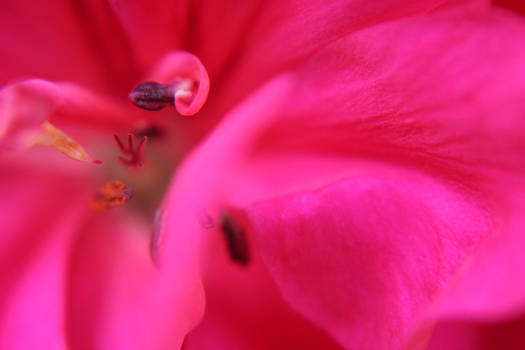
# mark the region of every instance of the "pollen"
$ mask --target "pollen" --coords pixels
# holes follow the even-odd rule
[[[123,205],[129,201],[132,195],[131,189],[126,185],[120,181],[116,180],[116,181],[105,184],[102,188],[97,191],[93,200],[92,205],[93,209],[98,210],[104,210],[115,207]]]
[[[44,132],[36,137],[35,144],[40,146],[51,147],[57,150],[68,157],[75,160],[85,162],[91,162],[95,164],[101,164],[102,162],[91,158],[80,144],[70,137],[65,133],[47,121],[46,121],[40,125],[43,131]]]

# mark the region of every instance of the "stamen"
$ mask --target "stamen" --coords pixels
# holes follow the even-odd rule
[[[105,184],[95,195],[92,204],[93,209],[98,210],[105,210],[114,207],[123,205],[131,199],[132,193],[131,189],[126,185],[119,180],[113,182]]]
[[[121,140],[118,135],[114,134],[114,138],[119,148],[123,154],[130,157],[127,159],[121,156],[118,156],[119,161],[125,166],[133,168],[139,168],[143,166],[143,151],[148,139],[148,136],[143,136],[140,141],[136,149],[135,150],[134,143],[134,137],[132,134],[128,134],[128,143],[127,148]]]
[[[160,110],[168,106],[174,106],[180,103],[189,106],[192,102],[197,91],[197,85],[190,79],[177,79],[170,84],[160,84],[156,82],[149,81],[138,84],[133,91],[129,94],[129,98],[132,103],[141,108],[146,110],[153,111]]]
[[[177,50],[166,53],[155,65],[151,71],[147,73],[148,79],[146,82],[140,84],[130,93],[129,98],[132,103],[141,108],[148,110],[158,110],[168,106],[174,106],[179,114],[185,116],[191,116],[197,114],[206,102],[210,87],[209,77],[206,69],[200,60],[194,55],[184,51]]]
[[[245,231],[240,227],[236,221],[225,213],[222,213],[220,219],[221,220],[220,224],[221,230],[224,236],[230,257],[233,261],[241,265],[245,266],[250,262],[250,257],[246,235]]]
[[[34,143],[37,145],[54,148],[70,158],[76,160],[86,162],[90,162],[94,164],[102,164],[102,161],[92,159],[87,153],[82,146],[66,134],[47,121],[45,121],[40,125],[45,134],[39,134],[37,135]]]

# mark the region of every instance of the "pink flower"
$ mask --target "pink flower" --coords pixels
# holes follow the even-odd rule
[[[1,192],[1,230],[0,349],[172,349],[222,349],[313,348],[332,349],[485,349],[525,345],[521,335],[525,282],[523,246],[525,95],[525,24],[521,16],[479,1],[405,1],[211,2],[148,2],[33,3],[21,1],[2,4],[2,83],[9,84],[0,92]],[[128,132],[151,137],[139,145],[121,138]],[[184,157],[165,193],[162,179]],[[82,162],[76,162],[53,152],[52,148]],[[101,158],[103,165],[89,164]]]

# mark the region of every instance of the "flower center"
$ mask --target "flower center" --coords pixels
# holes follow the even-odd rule
[[[84,133],[83,143],[90,142],[98,147],[104,147],[109,140],[94,136],[97,131],[104,135],[109,130],[132,130],[141,137],[137,142],[131,133],[126,139],[113,135],[118,148],[113,146],[106,148],[113,152],[117,149],[122,153],[115,156],[120,163],[108,161],[99,171],[100,177],[110,181],[94,193],[93,205],[94,209],[106,209],[125,204],[131,197],[131,187],[134,193],[134,203],[142,213],[149,214],[157,205],[163,195],[163,191],[181,154],[178,154],[178,138],[154,138],[154,134],[168,133],[171,128],[169,117],[162,121],[157,119],[157,125],[163,124],[162,129],[145,129],[155,117],[150,119],[141,111],[130,109],[128,105],[71,82],[55,82],[39,79],[31,79],[10,85],[0,90],[0,150],[22,151],[36,145],[54,149],[74,160],[99,164],[103,163],[90,157],[82,145],[75,140],[77,130],[80,134],[91,128],[94,132],[90,139],[89,132]],[[168,53],[151,69],[144,82],[138,84],[129,95],[130,101],[137,107],[150,111],[157,111],[167,107],[174,107],[179,115],[188,116],[198,113],[207,99],[209,88],[209,79],[207,71],[197,57],[185,51],[173,51]],[[68,125],[68,134],[55,126]],[[141,126],[143,131],[152,137],[141,135]],[[145,164],[145,153],[149,161]],[[141,172],[131,171],[140,168]]]

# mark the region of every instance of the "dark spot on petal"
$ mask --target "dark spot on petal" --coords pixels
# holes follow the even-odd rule
[[[222,212],[220,219],[220,228],[222,232],[226,242],[227,247],[230,257],[234,262],[244,266],[248,264],[250,259],[249,250],[246,234],[245,232],[233,218],[226,214]]]

